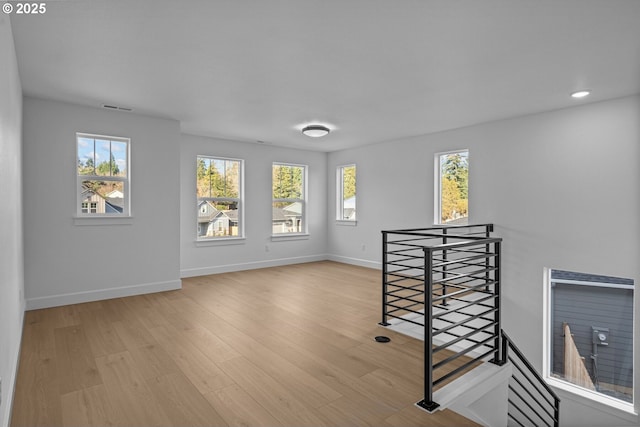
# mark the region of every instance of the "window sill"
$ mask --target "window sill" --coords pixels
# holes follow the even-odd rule
[[[631,421],[637,421],[638,414],[635,409],[633,404],[621,401],[617,399],[611,398],[596,392],[576,386],[564,381],[553,378],[547,377],[546,382],[559,391],[562,398],[566,398],[588,406],[594,406],[593,403],[598,404],[598,409],[615,416],[622,417]]]
[[[73,219],[73,224],[76,226],[100,226],[123,225],[130,225],[134,222],[132,216],[116,216],[112,217],[106,216],[74,216]]]
[[[245,237],[232,237],[230,238],[207,239],[197,240],[195,242],[195,246],[198,247],[225,246],[232,245],[238,245],[245,244]]]
[[[357,226],[357,221],[355,220],[336,220],[336,225],[343,226]]]
[[[307,233],[289,233],[291,234],[273,235],[271,237],[271,241],[285,241],[304,240],[308,240],[311,236]]]

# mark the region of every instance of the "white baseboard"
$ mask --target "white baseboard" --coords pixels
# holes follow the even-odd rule
[[[30,310],[68,305],[102,300],[151,293],[181,289],[182,285],[180,280],[171,280],[173,281],[158,282],[127,286],[114,288],[86,291],[34,298],[28,298],[26,301],[26,310]]]
[[[179,277],[184,278],[231,272],[265,268],[296,264],[311,262],[324,261],[329,259],[326,254],[322,254],[318,255],[304,256],[251,262],[205,267],[181,269]]]
[[[369,268],[381,270],[382,266],[381,262],[367,260],[337,255],[329,254],[327,258],[328,260],[337,262],[359,266]]]

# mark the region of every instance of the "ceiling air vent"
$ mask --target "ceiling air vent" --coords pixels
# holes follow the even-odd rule
[[[107,104],[102,104],[102,108],[113,110],[128,112],[130,112],[134,110],[131,108],[126,107],[118,106]]]

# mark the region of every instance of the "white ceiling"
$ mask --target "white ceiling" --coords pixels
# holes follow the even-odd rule
[[[63,1],[48,0],[43,16],[10,14],[24,94],[94,106],[110,104],[133,108],[135,112],[179,120],[185,133],[316,150],[329,151],[461,127],[483,122],[640,93],[640,0],[130,0],[97,0]],[[315,121],[334,129],[326,138],[312,139],[299,134],[301,126]],[[590,88],[594,94],[579,102],[568,96],[571,90]]]

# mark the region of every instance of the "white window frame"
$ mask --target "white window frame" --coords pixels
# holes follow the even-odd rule
[[[75,166],[76,172],[76,218],[84,219],[87,218],[97,218],[101,219],[114,218],[131,218],[131,210],[130,204],[131,196],[130,186],[131,178],[131,139],[126,137],[120,137],[76,132],[76,162]],[[94,139],[94,152],[95,150],[95,140],[104,140],[120,142],[126,144],[126,176],[82,175],[78,173],[78,165],[80,161],[78,154],[78,146],[81,138]],[[123,183],[123,213],[105,213],[103,214],[91,213],[91,202],[88,206],[87,212],[83,212],[82,203],[83,181],[96,181],[119,182]]]
[[[470,149],[459,149],[455,150],[435,153],[434,158],[434,225],[444,225],[441,219],[442,217],[442,177],[440,163],[442,155],[443,156],[454,154],[466,153],[468,161],[469,163],[470,155]],[[470,215],[467,213],[467,220],[469,224]]]
[[[199,211],[196,208],[196,243],[212,243],[240,241],[245,239],[244,208],[244,160],[242,159],[211,155],[196,155],[196,167],[199,159],[203,158],[211,160],[231,161],[239,163],[238,180],[238,188],[239,194],[237,198],[223,197],[196,197],[196,204],[202,200],[215,203],[216,202],[237,203],[238,211],[238,236],[200,236],[201,227],[198,222]],[[197,169],[194,175],[197,181]],[[221,223],[217,225],[221,228]]]
[[[301,205],[301,216],[302,228],[300,232],[273,233],[273,225],[272,228],[272,239],[278,239],[283,240],[289,238],[295,239],[297,237],[308,236],[307,200],[308,188],[308,165],[282,162],[273,162],[271,170],[272,179],[271,184],[272,201],[271,206],[275,203],[279,202],[294,203],[299,202]],[[276,166],[298,167],[302,169],[302,177],[303,181],[302,186],[302,198],[273,198],[273,168]],[[273,222],[273,216],[272,218],[272,224]]]
[[[587,405],[598,404],[600,409],[617,416],[632,416],[631,420],[636,418],[640,412],[637,408],[638,404],[638,394],[635,382],[634,381],[632,404],[579,386],[564,380],[551,376],[551,350],[552,328],[551,319],[552,315],[551,286],[552,282],[562,282],[562,280],[551,278],[552,270],[563,270],[554,268],[545,268],[544,272],[543,307],[544,305],[543,322],[542,371],[544,380],[551,386],[562,393],[561,398],[568,398]],[[634,286],[598,283],[587,284],[593,286],[633,289]],[[634,342],[638,332],[635,323],[637,319],[637,307],[634,306],[634,315],[633,332]],[[637,367],[635,361],[637,355],[633,355],[633,367],[634,377]]]
[[[337,167],[336,172],[336,220],[339,224],[350,225],[356,225],[357,221],[357,217],[352,219],[344,217],[344,175],[345,169],[353,167],[356,172],[356,195],[357,193],[357,167],[355,163],[351,164],[343,165]],[[355,201],[357,207],[357,197]]]

